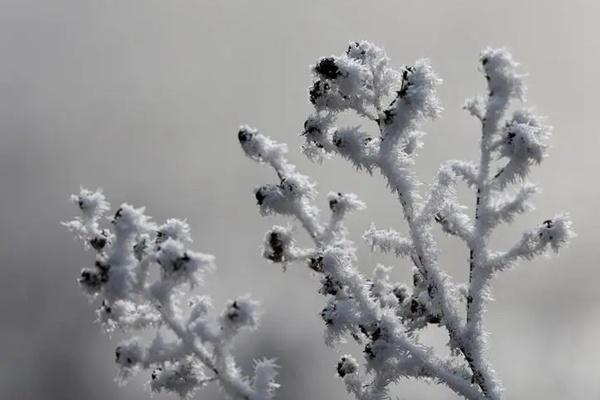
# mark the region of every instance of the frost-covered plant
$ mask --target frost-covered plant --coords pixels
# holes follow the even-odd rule
[[[482,123],[479,163],[451,160],[443,163],[427,193],[420,193],[421,184],[412,168],[423,137],[421,125],[441,112],[436,90],[441,82],[426,59],[397,70],[392,68],[383,50],[367,42],[354,42],[342,56],[321,57],[313,67],[314,80],[308,94],[315,109],[304,124],[304,154],[318,162],[337,154],[370,173],[379,171],[398,198],[407,233],[371,226],[362,237],[372,249],[410,260],[413,280],[407,284],[389,280],[390,267],[376,265],[370,279],[358,272],[356,250],[343,223],[347,214],[367,207],[355,194],[333,192],[328,194],[329,218],[323,221],[315,204],[317,194],[314,183],[286,159],[287,147],[244,125],[237,134],[244,152],[255,161],[271,165],[279,181],[256,188],[255,196],[262,215],[277,214],[297,218],[314,243],[310,248],[299,247],[289,226],[275,226],[265,235],[263,256],[276,264],[305,263],[320,279],[319,293],[328,299],[320,314],[326,326],[326,343],[332,346],[349,338],[362,346],[362,367],[353,355],[342,355],[336,368],[348,391],[360,400],[387,399],[389,386],[403,378],[417,378],[443,384],[465,399],[502,399],[502,386],[485,355],[485,335],[482,318],[492,276],[522,260],[560,249],[574,236],[568,216],[560,214],[524,233],[511,248],[503,251],[492,250],[489,237],[494,228],[531,209],[530,199],[538,190],[526,180],[531,168],[545,158],[551,128],[529,109],[521,109],[514,100],[523,101],[525,88],[512,56],[504,49],[485,49],[479,60],[488,85],[488,95],[467,100],[465,108]],[[72,198],[82,215],[64,224],[95,253],[95,264],[81,271],[79,283],[92,300],[99,300],[98,318],[106,330],[138,331],[152,338],[130,337],[116,348],[115,357],[121,381],[141,370],[151,370],[149,387],[155,392],[167,391],[188,399],[199,388],[216,381],[227,398],[245,400],[266,400],[274,397],[276,366],[273,360],[257,361],[252,378],[243,375],[232,354],[232,341],[240,331],[258,324],[257,303],[244,296],[228,302],[221,313],[212,313],[210,298],[190,293],[200,285],[203,275],[214,267],[214,257],[187,249],[192,242],[188,223],[173,218],[158,226],[143,211],[124,203],[104,227],[101,221],[110,207],[102,192],[83,189]],[[467,283],[457,283],[440,267],[437,244],[432,233],[435,226],[465,242],[469,255]],[[444,357],[419,339],[419,331],[432,324],[447,331],[449,355]],[[362,126],[338,127],[339,115],[347,110],[375,123],[379,132],[372,136]],[[456,196],[456,183],[461,181],[474,191],[476,199],[472,217]]]
[[[97,312],[99,320],[108,333],[118,329],[125,332],[138,331],[151,339],[145,340],[138,336],[130,337],[115,349],[115,360],[120,370],[119,379],[122,383],[131,375],[141,370],[149,370],[150,387],[153,392],[172,392],[183,398],[190,398],[196,390],[212,382],[216,382],[228,398],[239,400],[271,400],[278,385],[274,381],[277,368],[273,360],[256,361],[253,378],[245,377],[238,367],[231,352],[233,339],[243,329],[256,327],[258,320],[258,304],[245,296],[229,301],[218,315],[212,312],[210,298],[205,296],[193,296],[188,293],[200,284],[205,273],[214,268],[214,257],[187,249],[191,242],[190,229],[186,221],[171,218],[161,225],[154,224],[144,213],[144,208],[135,208],[127,204],[122,204],[109,220],[109,227],[102,227],[103,217],[110,207],[102,192],[83,189],[71,198],[81,211],[81,216],[63,224],[96,253],[94,267],[82,269],[79,281],[82,289],[101,304]]]
[[[336,369],[349,391],[359,400],[387,399],[388,386],[403,377],[424,379],[446,385],[457,394],[469,399],[500,399],[504,396],[500,381],[485,355],[485,333],[482,322],[485,301],[490,298],[489,283],[495,273],[511,266],[521,259],[530,259],[551,249],[557,251],[573,237],[568,216],[561,214],[546,220],[523,235],[509,250],[493,251],[489,238],[494,228],[531,208],[530,199],[537,187],[525,181],[531,167],[540,163],[546,155],[546,140],[552,130],[532,110],[519,108],[515,100],[524,101],[525,86],[511,55],[504,49],[485,49],[480,56],[481,69],[487,81],[488,95],[467,100],[465,108],[482,123],[479,163],[453,160],[443,163],[427,193],[419,193],[421,185],[412,168],[422,141],[421,127],[426,120],[436,118],[441,110],[436,90],[441,82],[428,60],[419,60],[398,70],[393,69],[383,49],[365,41],[351,43],[343,55],[320,58],[312,68],[314,79],[308,95],[315,111],[305,121],[303,133],[306,139],[303,151],[312,160],[319,161],[337,154],[370,173],[379,171],[399,200],[407,232],[405,236],[391,229],[371,228],[362,236],[371,248],[408,258],[412,266],[413,283],[391,283],[387,267],[377,265],[370,279],[358,272],[354,245],[348,238],[343,223],[346,213],[366,208],[354,194],[333,193],[328,196],[330,216],[327,221],[322,219],[314,202],[317,195],[314,183],[286,160],[287,148],[247,126],[240,127],[238,138],[245,153],[255,161],[268,164],[276,171],[279,182],[256,188],[255,195],[261,214],[278,214],[297,218],[313,240],[314,248],[298,248],[289,227],[275,226],[267,233],[263,253],[266,258],[276,263],[303,262],[321,278],[320,293],[327,297],[327,304],[321,312],[326,328],[326,342],[333,345],[348,337],[364,346],[362,371],[353,355],[344,355]],[[463,240],[469,252],[469,278],[465,284],[456,283],[440,266],[438,246],[431,232],[437,224],[445,232]],[[418,331],[431,324],[444,328],[448,332],[450,356],[444,358],[419,340]],[[336,124],[339,115],[347,110],[375,123],[379,133],[371,134],[361,126],[344,127]],[[463,182],[475,192],[474,216],[468,215],[467,208],[458,201],[455,190],[458,180]],[[516,109],[509,115],[511,104]]]

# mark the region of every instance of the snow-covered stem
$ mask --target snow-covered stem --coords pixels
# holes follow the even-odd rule
[[[369,230],[365,231],[362,238],[371,246],[371,250],[376,248],[385,253],[392,252],[397,256],[414,256],[413,252],[414,248],[411,240],[403,237],[397,232],[391,229],[383,230],[377,230],[374,224],[372,224]]]
[[[303,134],[306,140],[303,151],[311,160],[320,162],[336,153],[370,174],[378,169],[399,200],[408,231],[407,239],[392,229],[385,231],[372,228],[363,235],[371,247],[408,257],[412,260],[414,279],[412,291],[407,285],[390,283],[384,266],[376,266],[372,280],[366,281],[353,265],[356,260],[354,245],[346,236],[340,204],[356,196],[338,193],[330,196],[331,217],[328,224],[319,221],[317,209],[312,203],[316,196],[315,185],[285,159],[286,147],[246,126],[241,127],[238,137],[245,153],[255,161],[268,163],[276,170],[280,184],[263,186],[254,191],[262,214],[274,213],[298,218],[316,244],[308,264],[311,269],[323,275],[320,293],[332,297],[321,314],[327,327],[327,340],[331,345],[346,335],[367,344],[364,353],[366,374],[359,373],[357,362],[350,356],[343,356],[337,369],[350,393],[359,399],[381,399],[388,385],[402,377],[432,378],[467,398],[502,399],[502,387],[485,355],[482,317],[490,279],[494,273],[513,265],[515,261],[544,253],[549,246],[558,251],[573,236],[568,218],[562,214],[526,234],[507,252],[494,252],[489,247],[489,236],[494,227],[532,208],[528,200],[536,191],[535,186],[524,181],[532,165],[540,163],[545,155],[550,128],[529,110],[518,110],[508,119],[505,115],[512,99],[524,99],[525,87],[510,54],[505,49],[486,49],[481,54],[481,66],[488,82],[488,96],[467,100],[465,108],[482,123],[479,164],[454,159],[443,164],[429,192],[424,197],[419,191],[421,184],[412,169],[417,151],[422,145],[421,125],[441,112],[436,90],[441,82],[426,59],[398,71],[392,68],[384,51],[368,42],[352,42],[343,55],[320,58],[313,67],[314,79],[309,95],[315,110],[306,120]],[[463,239],[470,253],[465,318],[459,310],[463,291],[441,268],[438,261],[438,247],[433,235],[434,221],[446,232]],[[437,324],[447,329],[452,356],[447,361],[436,358],[433,350],[418,342],[413,333],[429,324]],[[378,125],[378,135],[371,135],[360,126],[340,127],[335,125],[339,112],[352,111]],[[475,191],[474,218],[467,216],[467,208],[459,203],[454,189],[458,179]],[[266,243],[265,254],[293,253],[294,241],[286,236],[276,252]],[[509,184],[521,185],[515,192],[507,193]],[[496,171],[492,171],[496,162],[505,163]]]
[[[109,210],[109,205],[101,191],[80,190],[80,194],[71,196],[83,215],[63,224],[82,240],[86,247],[95,250],[95,268],[82,270],[79,282],[92,300],[102,299],[97,318],[108,333],[116,329],[124,331],[155,331],[154,341],[146,344],[134,336],[117,347],[115,354],[120,371],[119,378],[121,382],[140,370],[152,369],[149,387],[155,392],[172,392],[183,398],[190,398],[197,390],[211,382],[217,382],[227,398],[238,400],[271,400],[277,387],[275,381],[276,367],[272,359],[256,362],[253,380],[242,375],[231,352],[233,338],[242,330],[256,327],[258,318],[257,303],[245,297],[230,301],[220,314],[212,315],[209,297],[185,297],[187,287],[191,290],[201,283],[203,275],[214,267],[214,257],[187,249],[191,241],[189,226],[184,220],[172,219],[161,225],[154,224],[144,213],[144,209],[123,204],[110,219],[110,228],[101,228],[100,223],[104,213]],[[175,340],[167,341],[163,331],[170,331]],[[150,269],[155,265],[159,276],[153,279]]]

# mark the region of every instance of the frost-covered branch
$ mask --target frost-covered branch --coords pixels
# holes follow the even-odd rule
[[[494,227],[501,222],[510,222],[515,216],[532,208],[529,198],[538,191],[534,185],[524,181],[532,165],[541,163],[547,147],[545,143],[551,129],[541,124],[541,119],[528,110],[517,109],[511,117],[505,118],[508,108],[514,100],[523,101],[525,90],[521,75],[517,71],[518,65],[505,49],[485,49],[479,59],[488,84],[488,94],[485,100],[481,97],[466,103],[477,104],[478,111],[469,110],[480,119],[482,125],[481,152],[476,189],[474,240],[470,244],[470,269],[467,302],[467,323],[463,339],[470,344],[466,354],[471,359],[471,363],[479,373],[475,377],[482,389],[492,398],[501,398],[498,381],[484,356],[485,336],[482,321],[485,301],[488,297],[488,282],[494,272],[510,264],[518,257],[528,258],[543,251],[546,246],[545,240],[540,237],[533,241],[530,234],[526,234],[518,246],[501,257],[491,257],[492,251],[489,247],[489,237]],[[563,228],[557,243],[563,244],[571,237],[569,221],[565,216],[558,225]],[[520,188],[514,193],[507,192],[507,185],[512,183],[519,184]],[[492,172],[495,159],[504,164],[496,173]]]
[[[370,229],[363,234],[363,239],[370,245],[372,250],[376,248],[385,253],[392,252],[397,256],[414,256],[414,247],[411,240],[403,237],[397,232],[392,229],[382,230],[377,230],[375,225],[371,225]]]
[[[429,191],[423,195],[419,190],[422,184],[412,168],[423,139],[422,125],[427,120],[436,118],[441,112],[436,90],[441,82],[426,59],[397,70],[392,68],[384,51],[368,42],[352,42],[343,55],[320,58],[312,68],[315,77],[308,96],[315,109],[305,122],[303,151],[309,159],[320,162],[336,154],[348,160],[355,168],[372,173],[379,171],[399,200],[408,235],[404,237],[394,230],[378,230],[373,226],[363,236],[371,248],[407,257],[412,261],[413,285],[389,282],[387,267],[377,266],[370,281],[355,270],[356,256],[353,243],[346,237],[343,220],[331,203],[352,196],[340,194],[330,197],[331,217],[329,223],[321,222],[313,202],[316,197],[315,185],[285,160],[286,147],[246,126],[240,128],[239,139],[247,155],[256,161],[269,163],[275,170],[280,183],[259,187],[255,192],[262,213],[288,215],[298,219],[316,244],[309,252],[308,266],[322,276],[320,293],[329,296],[329,302],[321,314],[326,324],[328,343],[334,344],[345,336],[366,344],[364,351],[364,374],[353,356],[344,356],[336,367],[349,392],[359,399],[379,399],[385,395],[388,385],[403,377],[429,378],[446,385],[465,398],[501,399],[503,394],[500,382],[485,356],[482,316],[491,275],[521,260],[543,253],[548,246],[558,251],[572,236],[569,219],[563,215],[547,221],[539,228],[527,233],[511,250],[497,253],[489,248],[489,234],[499,223],[510,222],[519,214],[532,209],[530,199],[536,192],[535,186],[524,181],[531,167],[541,162],[547,149],[546,140],[551,130],[531,110],[517,109],[510,118],[505,116],[513,100],[524,100],[525,87],[515,62],[505,49],[487,49],[482,52],[481,65],[488,84],[488,95],[467,100],[465,108],[480,121],[482,127],[480,163],[452,160],[442,165]],[[469,279],[466,285],[456,285],[438,263],[438,247],[432,235],[436,223],[446,232],[463,240],[470,252]],[[419,343],[414,333],[430,323],[447,329],[452,357],[445,360],[435,357],[434,350]],[[362,126],[336,126],[340,112],[354,112],[376,126],[377,135]],[[475,192],[474,216],[458,201],[455,188],[460,180]],[[285,236],[279,243],[288,243],[276,251],[266,242],[264,254],[294,254],[293,240]],[[507,191],[512,183],[519,186],[515,191]],[[285,258],[266,257],[280,263]],[[466,300],[465,318],[460,310]]]
[[[277,144],[254,129],[242,126],[238,135],[245,153],[256,161],[269,163],[275,170],[281,183],[264,185],[256,189],[255,194],[262,214],[290,215],[299,220],[314,241],[316,247],[308,261],[309,268],[322,276],[320,293],[331,298],[321,313],[327,329],[326,342],[331,345],[339,342],[347,334],[360,343],[367,342],[364,349],[365,360],[372,376],[361,379],[363,386],[355,393],[362,399],[380,398],[386,394],[388,384],[400,376],[415,377],[428,377],[436,379],[469,398],[483,398],[472,386],[469,380],[455,368],[450,368],[447,361],[434,356],[431,349],[418,342],[409,332],[428,323],[440,323],[440,317],[431,311],[433,307],[427,293],[427,288],[419,271],[415,270],[415,288],[412,294],[406,285],[390,283],[383,267],[377,268],[371,281],[364,278],[353,264],[356,258],[354,246],[346,237],[343,219],[347,212],[364,208],[364,204],[352,194],[329,193],[330,221],[326,228],[312,229],[326,225],[318,220],[318,209],[311,203],[316,196],[314,186],[306,176],[299,174],[294,166],[285,161],[284,147]],[[290,258],[271,256],[298,252],[289,231],[276,226],[266,235],[264,252],[272,262],[284,262]],[[395,251],[414,253],[414,247],[392,234],[388,241]],[[282,152],[273,159],[281,161],[276,164],[269,158],[254,156],[269,152],[261,148],[260,143],[279,148]],[[383,235],[374,230],[368,237],[383,248],[388,246],[381,240]],[[394,366],[394,369],[378,369],[383,365]],[[297,183],[293,186],[286,186],[289,181]]]
[[[238,368],[231,352],[233,340],[241,330],[256,327],[258,322],[258,304],[245,296],[228,302],[221,313],[212,313],[210,299],[204,296],[190,296],[185,289],[198,287],[206,273],[214,268],[214,257],[187,249],[191,243],[190,228],[184,220],[170,219],[162,225],[155,224],[144,213],[144,209],[123,204],[109,220],[109,227],[102,228],[103,217],[110,207],[102,192],[83,189],[71,198],[81,211],[81,216],[63,224],[96,253],[94,267],[81,270],[79,283],[92,300],[102,299],[98,312],[98,319],[109,334],[113,330],[151,332],[155,338],[148,343],[135,335],[116,347],[115,359],[120,371],[119,378],[121,382],[141,370],[150,370],[150,388],[155,392],[172,392],[183,398],[190,398],[196,390],[212,382],[217,382],[227,398],[243,400],[271,400],[278,385],[274,382],[277,367],[272,359],[257,361],[252,379],[245,377]],[[153,266],[159,274],[151,272]]]
[[[530,260],[539,255],[545,254],[550,247],[556,253],[572,239],[575,235],[571,229],[571,222],[567,215],[558,215],[553,218],[544,221],[536,228],[524,233],[519,241],[507,251],[498,253],[491,256],[485,266],[490,272],[494,272],[502,270],[512,266],[519,260]]]

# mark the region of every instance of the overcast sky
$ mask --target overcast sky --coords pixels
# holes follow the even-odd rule
[[[244,158],[235,138],[238,125],[246,122],[290,146],[290,158],[319,182],[320,191],[354,191],[370,206],[349,220],[354,240],[373,222],[404,230],[400,209],[381,178],[356,174],[346,162],[335,160],[318,167],[299,154],[301,126],[310,109],[306,91],[311,79],[308,66],[320,56],[343,52],[349,40],[370,40],[384,47],[397,67],[428,56],[444,82],[440,95],[446,111],[438,121],[427,125],[426,143],[416,167],[422,179],[429,183],[440,162],[449,158],[477,158],[478,124],[460,108],[465,98],[484,91],[484,80],[477,70],[478,52],[487,45],[508,47],[528,74],[529,102],[555,127],[550,158],[532,176],[544,189],[536,199],[537,209],[493,237],[499,250],[516,240],[515,234],[560,211],[569,211],[579,236],[570,248],[557,257],[526,263],[494,280],[495,299],[484,320],[490,331],[490,358],[507,388],[507,399],[599,399],[600,326],[598,180],[600,142],[598,132],[599,53],[598,1],[361,1],[24,0],[0,0],[0,250],[3,262],[0,272],[0,396],[5,399],[90,400],[148,399],[143,376],[123,388],[116,387],[113,351],[118,338],[102,334],[93,310],[75,282],[80,269],[92,260],[59,224],[76,212],[66,200],[79,186],[102,187],[115,206],[124,201],[143,206],[159,221],[171,216],[189,218],[197,250],[216,254],[219,269],[206,284],[217,305],[233,295],[251,293],[264,304],[263,324],[256,333],[244,336],[237,355],[247,368],[254,357],[277,357],[282,367],[280,399],[348,399],[333,370],[338,353],[322,344],[323,325],[318,314],[325,300],[316,294],[318,282],[300,265],[285,272],[261,259],[259,249],[265,231],[278,219],[260,217],[251,193],[254,186],[276,180],[272,173]],[[402,382],[393,392],[400,399],[454,399],[447,389],[416,382]],[[458,241],[443,239],[443,262],[457,280],[466,278],[467,252]],[[361,269],[367,273],[379,259],[361,247]],[[410,265],[385,258],[395,265],[394,278],[407,279]],[[434,328],[424,333],[424,340],[439,344],[445,340]],[[205,399],[219,399],[217,392],[208,390]]]

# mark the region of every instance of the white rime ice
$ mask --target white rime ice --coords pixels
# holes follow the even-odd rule
[[[246,377],[237,366],[231,351],[234,338],[241,330],[255,328],[258,323],[258,304],[246,297],[229,300],[221,313],[213,313],[209,297],[189,296],[189,291],[200,284],[204,275],[214,268],[214,256],[189,250],[191,239],[189,226],[184,220],[170,219],[160,226],[152,222],[142,209],[123,204],[109,220],[109,227],[102,228],[103,217],[110,207],[102,192],[83,189],[71,198],[81,211],[81,216],[63,224],[96,253],[93,267],[82,269],[79,281],[81,288],[94,299],[99,299],[98,318],[107,332],[118,330],[126,332],[139,331],[154,338],[147,342],[135,336],[124,341],[115,349],[115,360],[120,370],[119,381],[124,382],[130,375],[147,369],[152,392],[170,392],[189,399],[197,390],[212,382],[217,383],[227,398],[237,400],[266,400],[272,398],[278,386],[275,381],[277,367],[273,360],[256,361],[253,376]]]
[[[499,378],[487,359],[482,317],[489,294],[489,282],[495,273],[512,266],[518,261],[546,253],[549,248],[558,252],[574,235],[568,215],[561,214],[546,220],[523,235],[509,250],[491,250],[490,233],[501,223],[511,222],[517,215],[532,209],[531,198],[537,191],[536,186],[525,180],[532,166],[540,164],[546,155],[551,128],[529,109],[521,108],[519,103],[524,101],[525,87],[517,64],[505,49],[485,49],[480,56],[481,69],[487,81],[488,93],[466,101],[464,108],[482,123],[479,162],[451,160],[444,163],[426,193],[413,168],[417,151],[422,145],[422,124],[441,113],[437,90],[441,82],[428,60],[419,60],[398,70],[392,68],[385,52],[372,43],[352,42],[342,55],[320,58],[312,68],[314,78],[308,94],[315,111],[306,120],[303,131],[306,140],[303,151],[309,159],[320,162],[338,154],[358,169],[382,174],[391,190],[398,198],[407,233],[403,235],[393,229],[378,229],[374,225],[362,236],[372,249],[406,258],[412,265],[413,282],[409,284],[390,282],[388,266],[376,265],[371,278],[364,277],[356,267],[357,259],[354,245],[348,238],[343,222],[349,212],[366,208],[354,193],[330,193],[328,197],[330,213],[329,220],[322,219],[314,202],[317,194],[313,182],[286,160],[287,147],[247,126],[240,127],[238,138],[245,153],[255,161],[268,164],[276,171],[278,182],[257,187],[255,196],[262,215],[277,214],[297,218],[314,242],[314,248],[297,249],[290,227],[275,226],[266,235],[263,256],[275,263],[303,262],[321,277],[320,293],[328,298],[321,314],[326,328],[326,342],[332,346],[347,337],[364,346],[361,367],[353,355],[343,355],[336,367],[348,391],[360,400],[387,399],[389,386],[403,378],[418,378],[445,385],[457,394],[468,399],[503,399],[503,391]],[[455,283],[438,262],[438,247],[432,233],[436,226],[464,241],[469,255],[469,277],[467,283]],[[418,332],[432,323],[448,331],[450,356],[442,357],[419,340]],[[340,112],[352,111],[373,124],[376,134],[361,126],[336,126]],[[459,202],[454,189],[459,181],[473,190],[475,199],[473,212]]]
[[[349,339],[363,347],[362,355],[342,355],[336,369],[348,392],[358,400],[388,400],[390,385],[408,377],[444,385],[464,399],[504,399],[502,384],[486,356],[486,334],[482,321],[486,300],[490,299],[490,279],[498,272],[552,250],[556,253],[574,237],[569,216],[559,213],[527,231],[507,250],[494,250],[489,240],[494,228],[533,208],[531,199],[539,190],[526,179],[531,169],[545,159],[551,128],[529,108],[522,108],[526,86],[511,55],[504,49],[485,49],[480,56],[480,68],[487,81],[488,94],[468,99],[463,107],[482,124],[479,161],[445,161],[426,190],[413,168],[419,148],[423,145],[423,123],[436,118],[442,110],[437,93],[441,81],[427,59],[394,70],[384,50],[366,41],[351,43],[342,55],[319,58],[312,68],[314,78],[308,94],[314,109],[303,124],[304,154],[312,161],[321,162],[338,154],[359,170],[381,174],[399,203],[398,220],[404,220],[403,229],[371,226],[362,236],[372,250],[392,254],[410,264],[412,282],[395,282],[390,279],[391,267],[377,264],[369,278],[358,271],[355,244],[350,240],[344,222],[349,213],[365,210],[366,205],[353,193],[330,192],[327,197],[329,214],[325,219],[316,205],[316,184],[287,160],[287,147],[244,124],[237,134],[243,151],[252,160],[273,167],[278,180],[255,188],[254,193],[261,215],[282,215],[297,220],[313,241],[307,249],[298,246],[292,226],[274,226],[265,234],[262,256],[285,267],[292,263],[303,263],[321,279],[318,293],[327,298],[320,315],[325,324],[325,342],[332,346]],[[252,377],[243,374],[232,353],[232,342],[240,331],[258,326],[259,305],[246,296],[228,301],[221,312],[213,312],[210,298],[190,293],[214,267],[214,256],[190,250],[192,240],[187,222],[173,218],[160,225],[152,222],[143,209],[123,203],[108,220],[104,216],[110,207],[102,192],[83,189],[71,198],[82,214],[65,225],[95,253],[94,263],[81,271],[79,282],[83,290],[99,303],[98,318],[106,330],[139,331],[140,336],[131,336],[116,348],[115,361],[120,369],[119,380],[148,369],[152,392],[170,392],[188,399],[205,384],[218,383],[226,398],[237,400],[267,400],[275,397],[277,365],[270,359],[256,360]],[[442,269],[433,230],[438,228],[466,243],[468,281],[456,282]],[[418,339],[421,329],[433,325],[448,332],[448,351],[442,355]],[[340,112],[353,112],[373,126],[336,126]],[[461,182],[474,192],[473,210],[460,203],[455,186]]]

